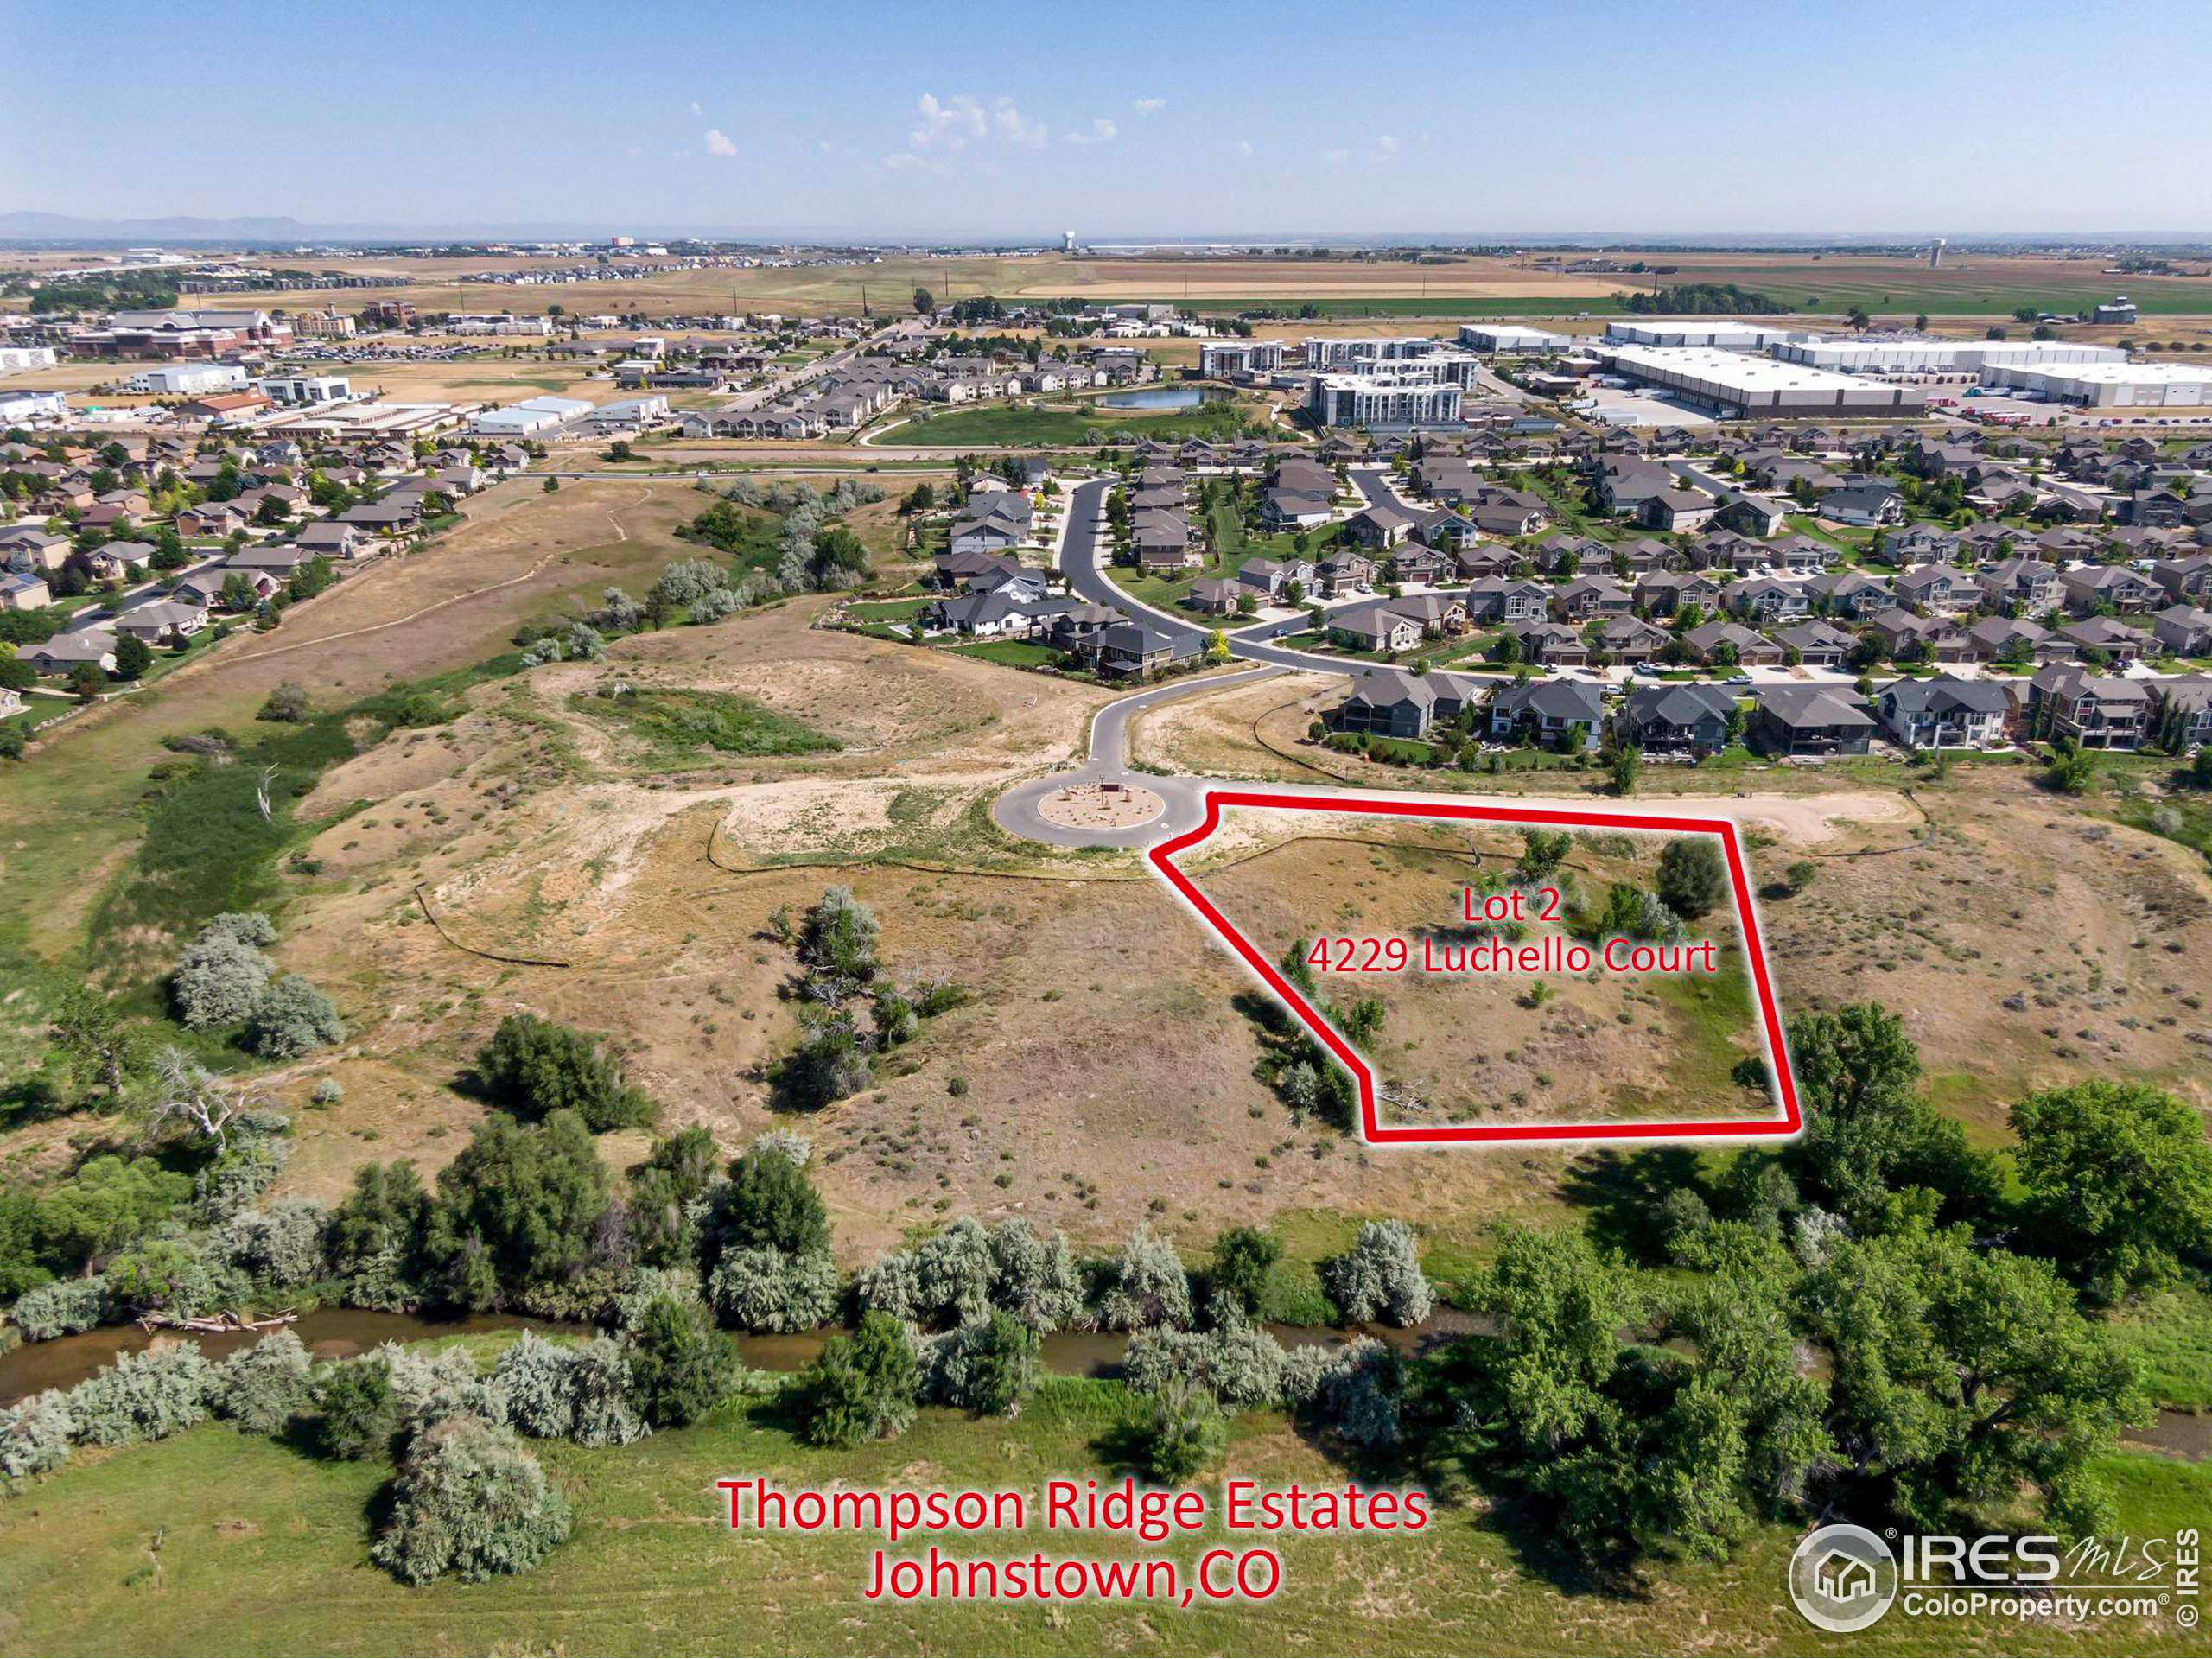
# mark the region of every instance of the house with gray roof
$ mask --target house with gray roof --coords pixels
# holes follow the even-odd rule
[[[1613,717],[1612,729],[1618,741],[1644,750],[1661,753],[1716,752],[1726,747],[1728,723],[1739,707],[1734,693],[1727,688],[1705,683],[1678,683],[1637,687]]]
[[[1896,741],[1908,748],[1986,747],[2004,741],[2014,702],[2009,688],[1994,681],[1967,679],[1944,675],[1927,679],[1903,678],[1878,690],[1873,702],[1878,717]]]
[[[1761,686],[1753,690],[1754,711],[1749,726],[1756,746],[1770,753],[1789,756],[1818,756],[1867,753],[1877,722],[1863,701],[1847,690],[1790,684]]]
[[[1573,745],[1579,730],[1580,748],[1596,749],[1605,721],[1605,702],[1601,688],[1587,681],[1553,679],[1500,686],[1488,705],[1490,731],[1493,739],[1532,741],[1556,749]]]

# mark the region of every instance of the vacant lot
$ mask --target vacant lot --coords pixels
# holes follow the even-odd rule
[[[1339,1006],[1372,996],[1387,1010],[1378,1033],[1366,1046],[1386,1097],[1385,1120],[1402,1124],[1580,1122],[1655,1117],[1765,1116],[1776,1109],[1764,1094],[1735,1085],[1730,1073],[1759,1047],[1733,921],[1722,910],[1687,930],[1723,944],[1722,973],[1714,976],[1454,976],[1425,973],[1317,975],[1321,996]],[[1504,881],[1522,849],[1520,833],[1506,827],[1452,823],[1395,824],[1364,817],[1231,811],[1223,827],[1225,846],[1251,836],[1267,849],[1233,853],[1217,868],[1198,853],[1185,861],[1203,890],[1271,961],[1300,953],[1319,937],[1408,939],[1417,960],[1422,939],[1463,948],[1476,931],[1462,922],[1462,892],[1469,885]],[[1551,881],[1569,903],[1599,903],[1616,882],[1649,888],[1663,836],[1584,836]],[[1562,927],[1538,923],[1525,929],[1530,942]]]

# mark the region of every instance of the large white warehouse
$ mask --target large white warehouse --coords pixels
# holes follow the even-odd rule
[[[1777,362],[1764,356],[1712,347],[1654,347],[1631,346],[1600,347],[1596,354],[1616,372],[1647,385],[1662,387],[1723,417],[1803,416],[1858,417],[1917,410],[1923,407],[1923,396],[1916,389],[1885,384],[1808,365]]]
[[[1816,337],[1775,344],[1771,353],[1777,359],[1841,372],[1974,372],[1999,364],[2027,367],[2125,361],[2127,353],[2119,348],[2065,340],[2000,340]]]
[[[1461,323],[1457,335],[1460,346],[1481,353],[1546,353],[1563,352],[1575,345],[1572,337],[1519,325],[1489,323]]]
[[[1625,344],[1667,347],[1701,347],[1738,352],[1758,352],[1802,335],[1799,331],[1720,318],[1649,319],[1618,321],[1608,325],[1605,340]]]
[[[1984,385],[2038,391],[2055,399],[2095,407],[2202,406],[2212,404],[2212,365],[2124,361],[2038,366],[1993,365],[1983,373]]]

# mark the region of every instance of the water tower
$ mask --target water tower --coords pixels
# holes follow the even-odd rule
[[[1075,233],[1071,229],[1063,232],[1062,245],[1064,253],[1071,254],[1075,249]]]
[[[1947,239],[1938,238],[1933,243],[1929,252],[1929,264],[1931,269],[1942,267],[1945,250],[1948,245]]]

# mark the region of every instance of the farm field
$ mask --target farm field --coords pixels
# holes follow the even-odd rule
[[[1206,310],[1310,303],[1329,316],[1559,316],[1618,311],[1615,296],[1655,283],[1725,282],[1765,292],[1790,311],[1834,317],[1855,302],[1880,313],[2000,319],[2022,306],[2071,312],[2125,290],[2148,316],[2212,315],[2212,276],[2107,276],[2101,259],[1951,252],[1939,269],[1916,256],[1611,249],[1608,257],[1675,267],[1666,276],[1537,271],[1529,259],[1454,256],[1435,264],[1384,259],[1192,256],[889,256],[868,264],[683,271],[633,281],[522,289],[454,281],[462,272],[527,266],[523,260],[367,258],[330,264],[395,278],[400,285],[370,296],[407,298],[424,310],[540,310],[556,302],[572,313],[645,311],[655,315],[750,309],[804,314],[859,310],[864,296],[879,315],[899,309],[915,286],[928,287],[940,303],[964,297],[1170,302]],[[208,303],[283,304],[286,296],[213,296]]]

